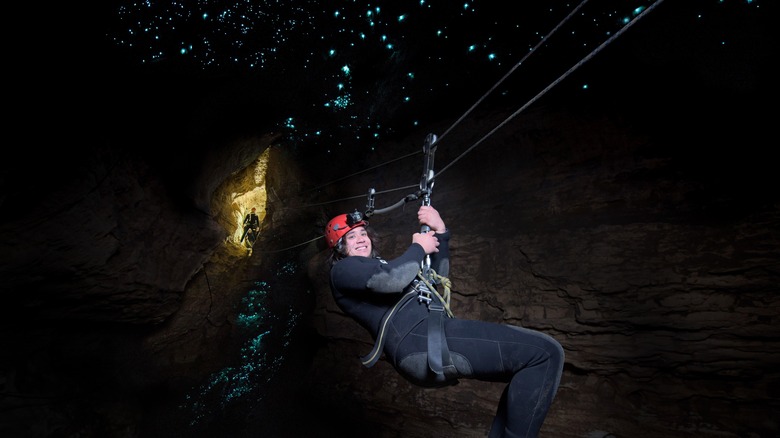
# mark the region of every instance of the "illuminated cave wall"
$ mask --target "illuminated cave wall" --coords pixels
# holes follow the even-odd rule
[[[253,207],[256,208],[256,212],[262,225],[266,215],[266,208],[267,196],[265,179],[269,163],[270,149],[266,149],[261,156],[237,176],[239,185],[238,189],[243,189],[242,191],[238,191],[231,194],[233,201],[230,207],[236,222],[236,227],[233,233],[232,238],[237,244],[243,233],[243,220]]]

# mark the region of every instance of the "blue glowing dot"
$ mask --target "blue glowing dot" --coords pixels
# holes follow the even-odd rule
[[[405,20],[406,19],[406,15],[400,15],[397,20],[399,21],[397,22],[401,22]]]
[[[490,53],[489,55],[488,53],[488,60],[492,61],[493,60],[497,57],[496,56],[494,53]]]
[[[351,105],[351,97],[348,95],[343,95],[345,96],[340,96],[333,101],[333,103],[335,107],[340,109],[344,109]]]

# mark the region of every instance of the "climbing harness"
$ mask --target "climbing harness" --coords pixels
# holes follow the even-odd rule
[[[422,262],[417,276],[396,304],[383,315],[375,344],[370,353],[360,359],[367,368],[373,366],[378,360],[384,347],[388,322],[416,297],[418,304],[425,304],[429,312],[427,319],[428,329],[428,367],[438,376],[437,380],[453,378],[457,371],[452,361],[444,332],[444,318],[455,318],[450,307],[451,285],[449,278],[438,274],[432,269],[430,255],[426,255]],[[422,198],[422,205],[429,206],[434,180],[433,168],[436,138],[435,134],[428,134],[423,147],[424,157],[423,172],[417,193],[407,196],[402,202],[406,202]],[[374,205],[375,190],[370,188],[368,194],[366,218],[375,213]],[[431,228],[427,225],[422,225],[420,233],[427,233]],[[442,285],[444,292],[443,296],[437,291],[436,285]]]

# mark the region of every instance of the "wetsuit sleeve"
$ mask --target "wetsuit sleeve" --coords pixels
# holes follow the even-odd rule
[[[431,254],[431,268],[440,275],[446,277],[449,275],[450,265],[449,243],[450,237],[450,231],[447,230],[443,233],[437,233],[436,236],[439,242],[438,252]]]
[[[423,248],[418,244],[414,243],[398,258],[388,261],[356,256],[346,258],[336,263],[331,270],[331,284],[343,293],[368,292],[387,294],[392,293],[400,293],[414,280],[420,269],[421,262],[425,255]]]

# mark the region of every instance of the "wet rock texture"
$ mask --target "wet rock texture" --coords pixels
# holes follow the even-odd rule
[[[336,307],[328,291],[324,241],[316,239],[328,216],[365,207],[365,198],[344,199],[373,187],[380,191],[418,184],[423,155],[391,163],[393,159],[420,148],[427,132],[445,132],[445,124],[385,144],[370,160],[382,168],[314,191],[302,190],[356,171],[349,161],[312,162],[279,144],[273,133],[222,144],[219,150],[189,155],[187,179],[172,182],[168,167],[143,155],[113,149],[81,151],[78,162],[46,169],[56,182],[28,181],[18,169],[5,170],[0,269],[3,293],[0,376],[0,431],[5,436],[231,436],[486,437],[503,384],[463,380],[453,388],[425,389],[408,384],[384,360],[368,370],[357,359],[371,349],[371,339]],[[702,146],[725,134],[673,136],[651,118],[623,117],[620,110],[596,111],[573,107],[536,108],[512,120],[483,142],[484,134],[511,116],[511,111],[479,114],[440,140],[436,155],[438,173],[432,200],[452,231],[453,309],[456,316],[519,325],[549,333],[565,346],[566,362],[561,387],[541,433],[547,437],[759,437],[777,435],[780,298],[780,204],[762,148],[749,137],[725,153]],[[213,410],[195,427],[190,414],[180,409],[191,390],[222,369],[239,367],[242,341],[238,316],[247,292],[261,279],[273,283],[266,308],[277,315],[299,315],[287,338],[267,343],[268,354],[283,358],[261,393]],[[228,239],[234,230],[229,202],[234,193],[252,190],[243,172],[267,147],[273,147],[266,177],[269,201],[263,236],[251,256]],[[400,254],[417,228],[414,202],[370,220],[382,237],[382,254]],[[413,188],[378,195],[377,207],[387,207],[412,192]],[[283,265],[298,267],[282,276]]]

